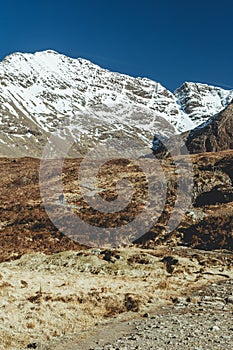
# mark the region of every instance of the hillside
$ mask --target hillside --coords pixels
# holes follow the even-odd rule
[[[183,154],[191,154],[207,152],[215,152],[232,149],[233,145],[232,141],[233,137],[233,103],[231,102],[224,110],[216,114],[192,130],[184,132],[178,135],[174,135],[162,142],[157,138],[155,136],[153,143],[153,154],[160,158]]]
[[[65,200],[68,206],[61,204],[57,194],[53,190],[57,185],[57,175],[56,171],[48,178],[53,195],[51,204],[46,204],[47,212],[41,197],[39,183],[39,160],[29,158],[11,159],[2,158],[0,162],[2,171],[0,188],[1,198],[0,210],[1,214],[0,257],[1,261],[19,257],[24,253],[35,251],[50,253],[71,249],[80,250],[80,244],[96,246],[107,245],[113,246],[119,244],[128,243],[134,239],[139,243],[150,247],[160,244],[183,244],[205,249],[222,248],[233,250],[233,241],[232,237],[233,217],[232,205],[233,199],[232,177],[233,151],[215,153],[208,153],[190,156],[193,167],[193,173],[185,170],[186,165],[182,155],[175,165],[166,161],[161,162],[163,173],[153,176],[154,159],[147,159],[147,165],[150,176],[146,179],[142,169],[130,162],[111,162],[102,167],[98,179],[98,185],[101,196],[110,207],[116,198],[116,183],[123,177],[129,180],[134,188],[134,192],[130,201],[122,210],[113,212],[109,211],[103,212],[92,209],[91,205],[85,197],[77,180],[77,176],[81,160],[73,159],[66,160],[63,169],[63,179]],[[169,219],[179,214],[179,209],[173,210],[178,196],[181,202],[186,193],[178,194],[176,171],[177,165],[184,176],[189,176],[194,183],[192,194],[191,203],[177,228],[170,233],[165,232],[165,228]],[[142,231],[136,230],[133,225],[126,227],[127,233],[123,239],[125,225],[140,217],[143,212]],[[164,204],[162,196],[160,201],[158,195],[161,191],[161,184],[165,177],[167,181],[167,192]],[[73,215],[90,226],[75,226],[75,236],[73,236]],[[119,229],[115,235],[109,235],[108,231],[115,227]],[[95,230],[97,226],[104,228],[101,235]],[[148,182],[153,190],[147,198]],[[97,191],[90,194],[92,199],[96,198]],[[57,223],[60,231],[54,226],[53,222]],[[52,221],[47,216],[52,212]],[[127,187],[123,192],[124,196],[128,191]],[[101,188],[105,189],[101,195]]]

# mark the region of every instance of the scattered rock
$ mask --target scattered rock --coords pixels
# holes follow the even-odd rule
[[[29,343],[27,346],[28,349],[36,349],[37,347],[37,343],[33,342],[35,343]]]

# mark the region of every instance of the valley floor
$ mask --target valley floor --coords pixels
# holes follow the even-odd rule
[[[127,322],[127,326],[131,325],[134,328],[125,335],[118,335],[116,339],[112,342],[107,339],[89,339],[89,342],[82,344],[82,349],[107,350],[125,349],[129,350],[137,349],[150,350],[148,349],[161,350],[173,349],[176,350],[185,350],[189,349],[202,350],[232,349],[233,339],[233,297],[232,293],[233,287],[233,279],[220,283],[213,283],[208,287],[195,293],[191,297],[185,298],[178,298],[177,303],[170,307],[163,307],[155,313],[151,314],[147,318],[134,321]],[[69,349],[76,349],[72,345]],[[126,326],[124,331],[128,332]],[[112,328],[114,334],[114,324]],[[81,349],[78,345],[77,350]]]
[[[49,256],[39,253],[35,253],[24,255],[19,259],[13,261],[1,263],[0,298],[1,302],[0,315],[1,324],[0,329],[0,350],[16,350],[28,348],[49,349],[77,349],[85,343],[88,349],[88,340],[91,334],[95,341],[106,340],[108,334],[114,334],[115,324],[114,322],[118,322],[115,335],[119,336],[119,328],[122,321],[133,319],[130,324],[126,323],[122,330],[125,334],[135,326],[134,322],[146,313],[151,313],[155,310],[159,310],[155,319],[148,318],[152,330],[161,321],[161,337],[168,330],[167,325],[171,326],[169,312],[163,317],[158,318],[164,307],[172,306],[175,319],[182,323],[177,327],[183,327],[185,322],[192,324],[188,309],[192,304],[196,313],[202,313],[203,296],[198,294],[193,298],[193,293],[212,283],[231,280],[233,276],[232,261],[233,255],[223,251],[206,252],[184,248],[177,248],[159,247],[153,250],[145,250],[132,247],[116,250],[82,250],[78,252],[70,251],[54,254]],[[140,321],[138,333],[142,333],[142,338],[135,335],[138,340],[148,345],[150,340],[144,339],[144,334],[148,333],[145,324]],[[222,300],[218,300],[214,313],[219,306],[221,311],[226,302]],[[174,342],[171,329],[165,338]],[[108,327],[112,321],[111,331],[103,332],[104,327]],[[125,338],[126,349],[130,343],[135,341]],[[191,297],[191,302],[185,302],[187,297]],[[184,316],[182,321],[179,316],[180,311]],[[229,285],[228,292],[229,296],[232,285]],[[208,304],[208,298],[203,302]],[[96,349],[100,345],[95,343]],[[98,335],[98,329],[102,334]]]
[[[44,208],[39,188],[39,160],[30,158],[12,159],[0,158],[1,169],[0,238],[0,350],[20,350],[33,348],[41,350],[118,349],[212,349],[232,349],[232,316],[233,242],[232,238],[233,212],[232,166],[233,151],[192,156],[194,189],[193,205],[187,211],[180,225],[171,235],[167,235],[164,228],[173,211],[177,194],[174,179],[175,167],[168,162],[163,164],[164,173],[168,180],[167,199],[161,218],[142,239],[138,246],[123,244],[124,248],[112,249],[88,249],[61,233],[50,220]],[[64,163],[64,196],[74,213],[91,224],[96,221],[100,227],[113,227],[123,221],[131,222],[144,206],[146,179],[136,167],[123,161],[109,164],[101,170],[103,178],[100,188],[107,188],[102,194],[109,202],[116,197],[115,187],[121,173],[135,185],[135,191],[131,206],[115,217],[111,215],[98,215],[87,206],[81,194],[77,177],[80,161],[69,159]],[[50,178],[50,188],[56,188],[56,164],[52,163],[54,172]],[[63,207],[56,196],[55,214],[62,218]],[[157,212],[152,199],[148,208]],[[159,185],[159,179],[152,179],[152,184]],[[154,161],[150,160],[149,164],[153,170]],[[140,318],[147,313],[153,317]],[[211,285],[209,292],[204,289]]]

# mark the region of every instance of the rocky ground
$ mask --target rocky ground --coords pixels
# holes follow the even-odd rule
[[[108,342],[103,347],[100,340],[96,339],[96,344],[92,341],[89,348],[95,350],[110,350],[125,349],[130,350],[143,349],[147,350],[152,349],[159,350],[175,349],[173,350],[185,349],[201,350],[218,349],[232,349],[233,339],[233,280],[231,279],[221,283],[214,283],[188,297],[175,299],[173,307],[164,307],[156,313],[144,315],[145,320],[138,320],[133,322],[133,329],[129,334],[120,337],[112,343]]]
[[[150,312],[142,313],[135,317],[128,320],[117,318],[106,324],[101,324],[88,331],[81,336],[67,337],[62,338],[59,342],[53,342],[46,346],[38,346],[42,350],[48,350],[55,347],[59,350],[67,349],[68,350],[113,350],[160,349],[166,350],[171,348],[176,350],[180,349],[185,350],[189,349],[198,350],[232,349],[233,333],[233,279],[228,279],[220,282],[216,282],[192,292],[187,293],[181,297],[172,299],[172,305],[165,305]]]
[[[169,248],[164,246],[153,250],[142,250],[134,247],[115,250],[87,250],[64,252],[48,256],[40,253],[27,254],[14,261],[1,263],[0,290],[0,330],[0,350],[19,350],[33,347],[43,350],[58,349],[77,349],[78,345],[84,348],[95,340],[94,346],[101,346],[101,339],[112,341],[121,333],[126,333],[135,326],[134,321],[146,314],[153,314],[156,309],[158,313],[155,319],[147,318],[152,322],[161,323],[160,338],[166,332],[169,322],[169,317],[174,314],[179,319],[179,311],[184,315],[181,326],[188,322],[189,313],[206,313],[200,309],[208,306],[208,297],[193,293],[212,283],[233,279],[232,254],[225,252],[205,252],[184,248]],[[215,298],[214,310],[231,307],[231,285],[226,282],[227,292],[219,298]],[[142,342],[147,331],[143,322],[139,321],[137,333],[142,333]],[[134,343],[135,339],[129,340],[129,344]],[[139,342],[139,336],[134,335]],[[160,313],[164,311],[164,316]]]

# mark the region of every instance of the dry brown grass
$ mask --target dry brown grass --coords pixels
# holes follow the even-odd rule
[[[195,256],[195,252],[188,254],[171,251],[166,248],[159,247],[157,250],[121,249],[113,254],[118,254],[121,258],[110,261],[105,260],[106,252],[97,256],[90,251],[72,252],[65,252],[47,256],[38,253],[23,256],[21,259],[6,263],[1,263],[1,286],[0,291],[1,299],[0,318],[1,326],[0,337],[3,341],[0,345],[1,350],[23,349],[28,344],[34,342],[43,344],[63,335],[71,335],[93,326],[96,322],[100,322],[119,315],[143,313],[167,303],[181,294],[210,282],[223,278],[219,273],[231,275],[232,271],[230,267],[224,266],[225,260],[201,255]],[[171,272],[167,271],[166,261],[170,261],[169,255],[176,263]]]

